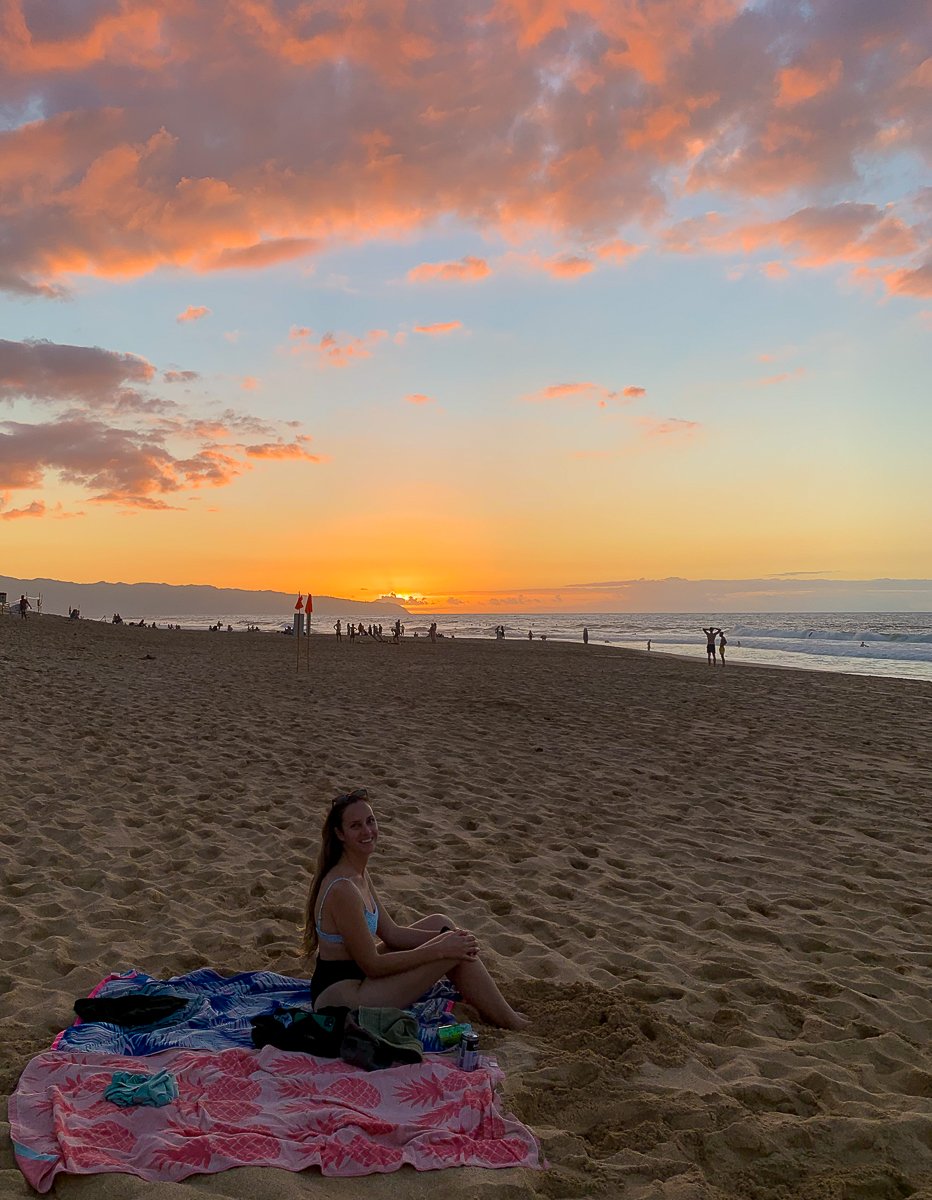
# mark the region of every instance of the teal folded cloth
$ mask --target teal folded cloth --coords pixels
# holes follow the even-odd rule
[[[418,1022],[409,1012],[389,1007],[360,1007],[356,1015],[357,1024],[379,1044],[380,1048],[391,1056],[393,1062],[414,1063],[423,1061],[423,1047],[418,1035]]]
[[[140,1106],[148,1106],[161,1107],[178,1098],[178,1090],[176,1080],[168,1071],[164,1070],[156,1074],[118,1072],[113,1075],[104,1093],[105,1099],[121,1107]]]

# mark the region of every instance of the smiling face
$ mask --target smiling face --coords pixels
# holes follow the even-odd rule
[[[368,856],[374,848],[378,837],[378,825],[370,804],[366,801],[360,800],[346,806],[343,812],[341,828],[336,833],[343,844],[345,850]]]

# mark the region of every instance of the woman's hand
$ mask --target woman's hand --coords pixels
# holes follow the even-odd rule
[[[478,955],[479,945],[475,936],[466,930],[454,929],[441,934],[433,941],[438,951],[438,958],[450,958],[458,961],[475,959]]]

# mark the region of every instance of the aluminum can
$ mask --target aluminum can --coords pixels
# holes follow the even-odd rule
[[[458,1062],[459,1069],[465,1071],[473,1071],[479,1066],[479,1037],[475,1032],[463,1033],[460,1043]]]
[[[442,1050],[451,1049],[459,1045],[464,1035],[473,1030],[467,1022],[440,1026],[436,1030],[437,1040]]]

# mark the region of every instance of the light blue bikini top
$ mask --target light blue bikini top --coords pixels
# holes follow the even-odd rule
[[[323,930],[318,919],[315,923],[318,939],[334,944],[344,944],[344,939],[341,935],[329,933]],[[364,903],[365,920],[370,933],[375,936],[378,926],[379,912],[377,903],[374,911],[370,912]],[[324,892],[318,911],[322,915],[326,898],[335,883],[342,881],[353,882],[347,877],[338,877],[333,879]]]

